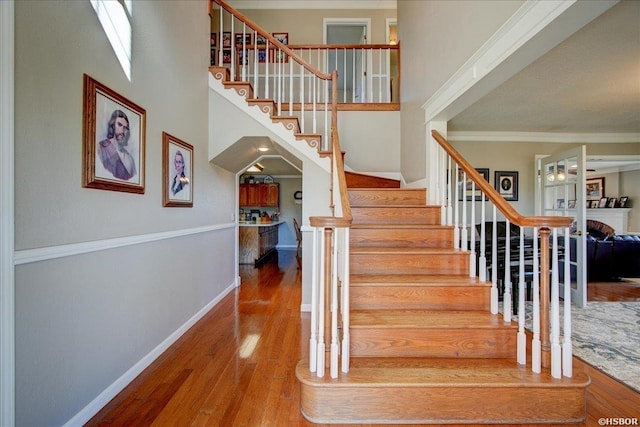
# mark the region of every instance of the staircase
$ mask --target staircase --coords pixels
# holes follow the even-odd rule
[[[516,324],[503,321],[501,316],[490,314],[490,284],[469,276],[469,251],[453,248],[453,227],[440,225],[440,206],[427,206],[425,189],[401,189],[398,181],[349,172],[346,177],[353,221],[350,233],[350,370],[334,379],[311,372],[306,357],[298,363],[296,374],[301,384],[301,410],[306,418],[315,423],[405,423],[450,424],[454,423],[497,424],[537,423],[545,424],[582,422],[585,417],[585,391],[590,379],[582,373],[571,378],[553,379],[547,369],[535,375],[529,366],[518,365],[516,361]],[[320,147],[321,135],[300,134],[296,117],[280,117],[272,100],[254,99],[251,84],[244,82],[229,82],[228,69],[221,67],[211,67],[212,76],[223,82],[225,88],[245,97],[248,105],[258,105],[260,114],[268,114],[273,124],[281,123],[298,139],[315,148]],[[330,154],[318,151],[321,157]]]
[[[440,206],[426,206],[426,191],[422,189],[378,188],[349,188],[349,199],[354,220],[350,237],[351,364],[349,372],[333,379],[310,373],[307,360],[300,361],[296,371],[302,387],[301,408],[306,418],[317,423],[567,423],[583,421],[585,417],[585,389],[589,382],[588,376],[577,375],[573,378],[553,379],[548,372],[534,375],[529,367],[516,364],[516,325],[490,313],[490,285],[469,276],[469,252],[453,248],[453,227],[440,226]]]

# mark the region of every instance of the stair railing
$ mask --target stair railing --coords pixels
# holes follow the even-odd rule
[[[510,322],[512,317],[512,293],[516,291],[518,298],[516,306],[518,319],[517,348],[517,360],[519,364],[527,364],[525,325],[526,305],[526,275],[530,276],[532,291],[531,323],[532,337],[531,363],[533,372],[540,373],[542,368],[549,369],[553,378],[572,377],[571,311],[571,291],[569,239],[573,218],[562,216],[521,216],[489,182],[459,154],[439,132],[432,130],[433,143],[437,144],[435,151],[436,167],[440,174],[436,200],[441,204],[443,223],[454,227],[455,247],[470,251],[470,275],[485,283],[490,271],[491,289],[491,312],[497,315],[499,311],[499,296],[498,283],[503,287],[503,320]],[[564,264],[563,327],[561,332],[559,313],[559,273],[561,252]],[[505,217],[504,249],[499,246],[497,210]],[[492,203],[492,222],[485,223],[486,201]],[[491,223],[491,246],[486,245],[486,227]],[[481,221],[478,231],[475,222],[476,209],[480,209]],[[519,228],[519,236],[512,236],[512,228]],[[517,288],[512,288],[512,277],[517,277]],[[558,234],[564,235],[564,243],[559,245]],[[471,222],[467,224],[467,212],[471,212]],[[487,262],[487,250],[491,251],[491,261]],[[476,244],[475,233],[479,233],[480,243]],[[512,260],[512,243],[515,248],[513,256],[518,259]],[[525,228],[531,230],[525,238]]]
[[[347,373],[349,369],[349,232],[352,218],[348,197],[343,158],[337,127],[338,95],[338,74],[335,69],[330,73],[319,71],[287,46],[222,0],[212,0],[210,13],[212,17],[217,16],[218,42],[222,49],[214,55],[220,65],[229,65],[231,81],[250,79],[255,94],[262,94],[264,99],[273,99],[279,112],[288,109],[289,115],[293,115],[295,94],[299,93],[301,125],[302,133],[316,133],[319,121],[324,120],[323,147],[317,147],[323,152],[328,152],[332,158],[330,180],[332,216],[309,218],[312,229],[311,325],[309,355],[309,369],[320,377],[325,376],[327,353],[329,358],[329,370],[332,378],[337,378],[339,369]],[[298,68],[299,84],[294,82],[294,68]],[[248,72],[249,66],[253,66],[253,73]],[[215,11],[214,4],[219,5],[219,10]]]

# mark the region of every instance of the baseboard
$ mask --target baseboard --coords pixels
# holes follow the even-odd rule
[[[134,365],[126,372],[108,387],[63,426],[70,427],[82,426],[94,416],[121,391],[175,342],[191,327],[207,313],[228,294],[234,290],[239,284],[239,277],[219,295],[206,305],[150,352]]]
[[[301,304],[301,312],[311,312],[311,304]]]

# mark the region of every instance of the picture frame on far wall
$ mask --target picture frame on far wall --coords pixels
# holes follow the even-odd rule
[[[596,178],[590,178],[586,179],[586,200],[599,200],[605,196],[605,177],[598,177]]]
[[[476,184],[475,187],[475,193],[473,182],[468,178],[466,179],[464,192],[462,189],[462,182],[464,175],[462,169],[458,169],[458,185],[459,189],[458,196],[458,200],[461,201],[463,200],[463,192],[466,196],[466,200],[469,201],[475,199],[475,201],[482,201],[482,193]],[[489,174],[490,172],[488,168],[475,168],[478,173],[489,183]]]
[[[628,196],[621,196],[618,203],[618,207],[623,208],[627,207],[628,200]]]
[[[163,206],[168,207],[193,207],[193,202],[194,153],[193,146],[163,131]]]
[[[494,176],[494,187],[498,192],[505,200],[510,201],[518,201],[518,171],[495,171]]]
[[[271,55],[272,55],[271,61],[275,63],[289,63],[289,56],[279,49],[280,48],[275,47],[272,51]],[[288,45],[288,33],[279,32],[281,33],[272,33],[273,37],[284,45]]]
[[[599,208],[604,208],[606,207],[608,202],[608,198],[606,197],[602,197],[599,202],[598,207]]]
[[[142,194],[145,192],[145,166],[146,110],[84,73],[83,80],[83,187]]]

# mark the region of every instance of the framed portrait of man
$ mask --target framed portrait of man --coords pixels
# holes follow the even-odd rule
[[[194,159],[193,146],[163,131],[163,206],[168,207],[193,207],[193,183],[194,171],[193,167]]]
[[[85,74],[84,79],[83,134],[83,187],[143,194],[145,190],[145,144],[146,110]]]

